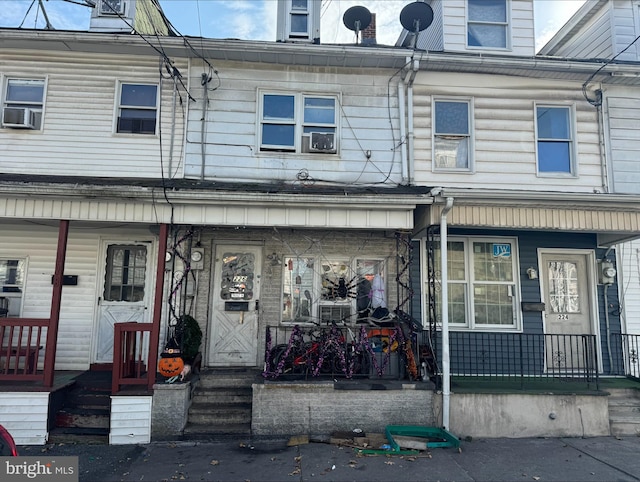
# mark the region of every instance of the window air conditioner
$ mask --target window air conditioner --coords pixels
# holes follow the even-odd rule
[[[26,107],[6,107],[3,109],[2,126],[12,128],[35,129],[37,127],[36,123],[40,114],[40,111],[35,111]]]
[[[100,7],[100,15],[124,15],[125,11],[125,4],[124,0],[101,0]]]
[[[349,322],[351,317],[351,308],[350,304],[344,304],[340,305],[334,304],[329,305],[320,305],[320,319],[321,323],[328,323],[332,321],[338,322],[343,321]]]
[[[335,133],[311,132],[310,135],[310,139],[309,152],[336,153],[335,142]]]

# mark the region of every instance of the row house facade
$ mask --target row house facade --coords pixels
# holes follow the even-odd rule
[[[482,406],[486,422],[475,425],[480,409],[450,395],[449,376],[510,370],[517,361],[530,360],[526,375],[573,370],[612,375],[619,350],[611,335],[621,331],[618,297],[614,246],[640,230],[640,211],[635,194],[611,192],[603,153],[602,112],[588,100],[597,95],[594,82],[623,90],[634,83],[631,66],[534,56],[533,1],[505,0],[486,13],[474,0],[430,2],[434,22],[423,32],[404,32],[396,46],[323,44],[318,30],[319,2],[281,1],[277,43],[178,37],[159,17],[139,17],[153,3],[136,0],[114,17],[110,11],[94,10],[90,32],[0,29],[0,74],[3,114],[0,168],[0,257],[4,305],[1,416],[21,444],[45,443],[53,426],[52,403],[59,374],[113,368],[116,379],[111,405],[110,443],[149,441],[167,388],[155,368],[182,315],[194,316],[202,330],[201,369],[247,368],[262,371],[266,382],[253,384],[252,434],[331,430],[346,422],[377,430],[386,423],[438,425],[466,435],[567,435],[578,429],[572,420],[554,424],[536,403],[500,406],[510,420],[529,414],[529,424],[489,424],[496,407]],[[395,390],[348,390],[341,384],[282,380],[284,364],[273,363],[274,347],[292,345],[295,333],[334,323],[354,334],[371,318],[378,322],[373,283],[385,294],[383,321],[409,318],[419,373],[399,373],[402,409]],[[148,372],[135,392],[121,390],[123,326],[144,350],[138,362]],[[609,434],[598,403],[584,405],[586,434]],[[352,380],[344,363],[329,370]],[[513,350],[523,339],[532,340],[527,352]],[[369,365],[366,379],[384,377]],[[23,383],[38,383],[40,390],[25,390]],[[146,30],[160,23],[165,31]]]

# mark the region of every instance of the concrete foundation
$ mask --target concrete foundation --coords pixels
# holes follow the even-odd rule
[[[433,409],[433,393],[428,384],[418,383],[398,383],[394,385],[358,382],[342,385],[331,382],[322,382],[312,383],[295,382],[291,383],[269,383],[253,385],[252,429],[253,435],[297,435],[302,434],[327,435],[335,431],[349,431],[358,428],[366,432],[384,432],[386,425],[418,425],[433,426],[435,419]]]
[[[450,401],[450,418],[449,431],[457,436],[462,438],[467,436],[489,438],[505,437],[510,438],[537,437],[581,437],[606,436],[610,435],[608,400],[607,395],[579,395],[571,394],[563,395],[541,394],[460,394],[452,393]],[[436,394],[434,403],[438,426],[442,425],[442,394]]]
[[[191,393],[192,383],[189,381],[184,383],[164,384],[155,384],[153,387],[154,391],[153,395],[152,412],[152,430],[151,435],[152,439],[160,440],[182,434],[188,418],[188,412],[191,402]]]

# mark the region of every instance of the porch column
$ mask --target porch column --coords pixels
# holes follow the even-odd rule
[[[150,336],[150,343],[148,361],[148,389],[151,391],[155,382],[156,376],[156,370],[158,359],[158,351],[163,302],[164,275],[165,271],[165,259],[167,247],[168,229],[168,224],[161,224],[160,227],[157,260],[156,279],[152,326]]]
[[[54,378],[57,338],[59,325],[60,311],[63,281],[64,267],[65,263],[69,224],[69,220],[60,220],[56,259],[55,268],[53,278],[53,289],[49,323],[47,333],[46,346],[44,360],[44,386],[48,388],[52,387],[54,382]]]

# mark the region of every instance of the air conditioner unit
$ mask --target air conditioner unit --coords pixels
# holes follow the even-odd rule
[[[101,0],[100,5],[100,15],[124,15],[125,11],[125,0]]]
[[[40,111],[36,111],[26,107],[6,107],[3,109],[2,126],[12,128],[35,129],[37,126],[38,116],[40,115]]]
[[[321,323],[328,323],[334,321],[338,322],[343,321],[349,322],[351,317],[351,304],[344,304],[340,305],[336,304],[332,304],[330,305],[320,305],[320,312],[319,316]]]
[[[310,135],[310,139],[309,152],[336,153],[335,140],[335,133],[311,132]]]

